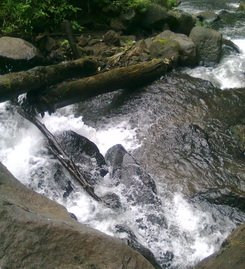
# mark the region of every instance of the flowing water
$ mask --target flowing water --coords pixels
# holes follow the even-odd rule
[[[123,238],[127,235],[116,233],[116,224],[124,225],[134,232],[139,242],[152,251],[163,268],[188,268],[207,256],[218,250],[223,241],[237,225],[245,220],[244,214],[237,209],[224,205],[215,205],[199,199],[191,199],[181,192],[181,185],[174,191],[161,179],[154,177],[161,202],[160,208],[151,208],[147,205],[137,204],[127,204],[121,187],[111,184],[112,180],[108,174],[96,188],[98,195],[110,191],[118,194],[123,205],[123,210],[113,210],[95,202],[73,181],[73,192],[67,197],[63,196],[64,191],[57,187],[53,179],[56,172],[54,168],[57,162],[49,153],[42,135],[35,127],[25,120],[7,103],[1,103],[0,108],[0,161],[22,182],[29,187],[64,205],[69,211],[75,214],[79,221],[108,234]],[[41,120],[51,132],[72,130],[88,138],[96,144],[103,155],[112,146],[116,144],[122,144],[128,152],[135,153],[139,150],[144,151],[144,144],[148,136],[149,129],[163,120],[161,113],[165,113],[166,107],[161,107],[161,97],[159,90],[163,86],[164,80],[159,80],[150,89],[146,87],[146,93],[141,95],[134,94],[125,97],[122,93],[108,94],[79,106],[70,106],[59,110],[51,116],[47,115]],[[221,28],[225,35],[233,40],[240,48],[242,53],[225,55],[218,67],[210,68],[200,67],[186,71],[191,75],[208,79],[214,84],[222,88],[241,87],[245,85],[244,74],[245,66],[244,31],[238,30],[244,26],[241,22],[235,32],[234,25]],[[238,2],[230,1],[203,1],[182,1],[181,9],[193,12],[200,10],[210,9],[219,11],[226,8],[233,13]],[[147,216],[149,209],[154,217],[164,216],[164,222],[153,222],[148,220]],[[163,97],[169,99],[167,103],[178,102],[170,93]],[[174,111],[176,117],[183,114],[182,110]],[[103,105],[112,102],[113,106]],[[173,80],[169,85],[177,84]],[[192,107],[188,109],[193,113]],[[170,115],[166,114],[165,120]],[[187,115],[188,110],[184,108]]]
[[[239,5],[239,1],[226,0],[224,1],[208,1],[210,0],[202,1],[200,0],[188,1],[183,0],[180,8],[190,13],[195,14],[201,11],[212,11],[221,16],[222,20],[215,23],[211,26],[221,32],[225,38],[229,39],[235,43],[240,49],[240,54],[229,51],[227,51],[219,64],[213,68],[209,67],[200,67],[190,70],[186,70],[187,73],[195,77],[197,77],[211,81],[214,85],[222,89],[227,88],[235,88],[244,87],[245,83],[245,13],[236,11]]]

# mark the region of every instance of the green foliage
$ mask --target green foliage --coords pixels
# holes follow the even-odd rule
[[[1,0],[0,7],[0,29],[6,33],[15,32],[15,31],[28,33],[37,32],[45,30],[52,30],[58,27],[63,20],[73,18],[76,14],[79,9],[68,2],[70,1],[62,0]]]
[[[18,32],[19,33],[33,33],[47,31],[52,31],[58,28],[65,19],[69,20],[75,30],[81,30],[79,23],[79,19],[76,15],[81,11],[89,13],[94,13],[98,15],[104,15],[108,16],[124,13],[133,9],[139,12],[144,12],[151,3],[157,3],[164,6],[171,7],[176,4],[176,0],[81,0],[6,0],[0,0],[0,30],[4,33]]]

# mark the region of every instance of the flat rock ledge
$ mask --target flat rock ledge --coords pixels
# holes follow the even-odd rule
[[[145,258],[118,239],[106,235],[77,222],[72,218],[64,207],[28,189],[9,173],[7,169],[0,162],[0,268],[40,268],[93,269],[140,269],[138,268],[150,269],[154,268]]]

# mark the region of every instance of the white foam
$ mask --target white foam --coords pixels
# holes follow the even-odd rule
[[[209,67],[202,67],[200,66],[193,69],[186,69],[186,72],[191,76],[208,80],[213,83],[217,87],[222,89],[233,88],[240,88],[245,86],[245,39],[235,39],[237,40],[232,40],[239,48],[241,52],[240,54],[234,53],[234,54],[224,58],[221,61],[217,66],[213,68]]]

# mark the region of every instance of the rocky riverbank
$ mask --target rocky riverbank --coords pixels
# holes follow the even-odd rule
[[[82,153],[85,141],[75,133],[64,133],[60,135],[61,144],[65,145],[70,156],[76,156],[83,165],[82,169],[88,174],[93,171],[92,186],[99,185],[109,171],[111,179],[110,186],[121,188],[124,199],[130,207],[141,205],[149,210],[145,220],[137,218],[134,226],[143,230],[145,222],[154,226],[170,229],[162,211],[162,204],[153,178],[158,178],[159,182],[168,185],[170,191],[182,191],[192,202],[201,201],[204,207],[216,207],[219,212],[234,219],[237,225],[243,223],[244,200],[244,89],[221,91],[207,82],[176,73],[172,73],[163,77],[155,84],[132,93],[126,91],[96,97],[76,106],[75,114],[84,115],[84,120],[95,125],[101,121],[110,121],[115,115],[131,113],[130,123],[137,128],[138,136],[142,138],[142,145],[130,155],[120,144],[109,150],[104,158],[98,151],[95,145],[90,145],[82,158],[77,152]],[[98,64],[98,73],[107,71],[117,67],[129,67],[134,64],[160,59],[174,67],[203,65],[212,66],[220,61],[223,47],[227,45],[237,52],[237,47],[232,43],[227,43],[219,32],[203,26],[223,19],[213,13],[199,13],[194,16],[177,10],[170,11],[155,4],[142,14],[130,12],[121,16],[109,18],[104,25],[94,23],[88,18],[84,18],[84,25],[90,25],[91,29],[85,31],[79,36],[44,34],[39,35],[29,42],[13,37],[0,37],[1,72],[25,70],[38,65],[47,65],[82,57],[92,57]],[[163,250],[157,261],[151,251],[142,245],[135,234],[126,225],[115,225],[115,231],[128,235],[124,241],[113,238],[80,224],[61,206],[28,189],[21,184],[1,164],[0,174],[0,268],[7,268],[116,268],[142,269],[168,267],[175,258],[172,252]],[[195,268],[206,268],[239,269],[244,267],[243,251],[244,245],[244,224],[222,245],[220,252],[202,262]],[[48,168],[55,170],[52,188],[58,188],[57,193],[67,198],[73,191],[73,184],[63,171],[61,165],[52,168],[52,162]],[[124,207],[117,194],[109,192],[106,196],[108,204],[117,213]],[[37,170],[33,175],[39,178],[28,185],[36,191],[43,183],[45,174]],[[101,160],[97,167],[94,161],[98,155]],[[155,210],[159,211],[157,217],[150,213]],[[173,228],[172,232],[179,234],[178,230]],[[241,4],[238,10],[243,10]],[[145,133],[145,126],[149,127]],[[227,256],[231,257],[227,263]]]

